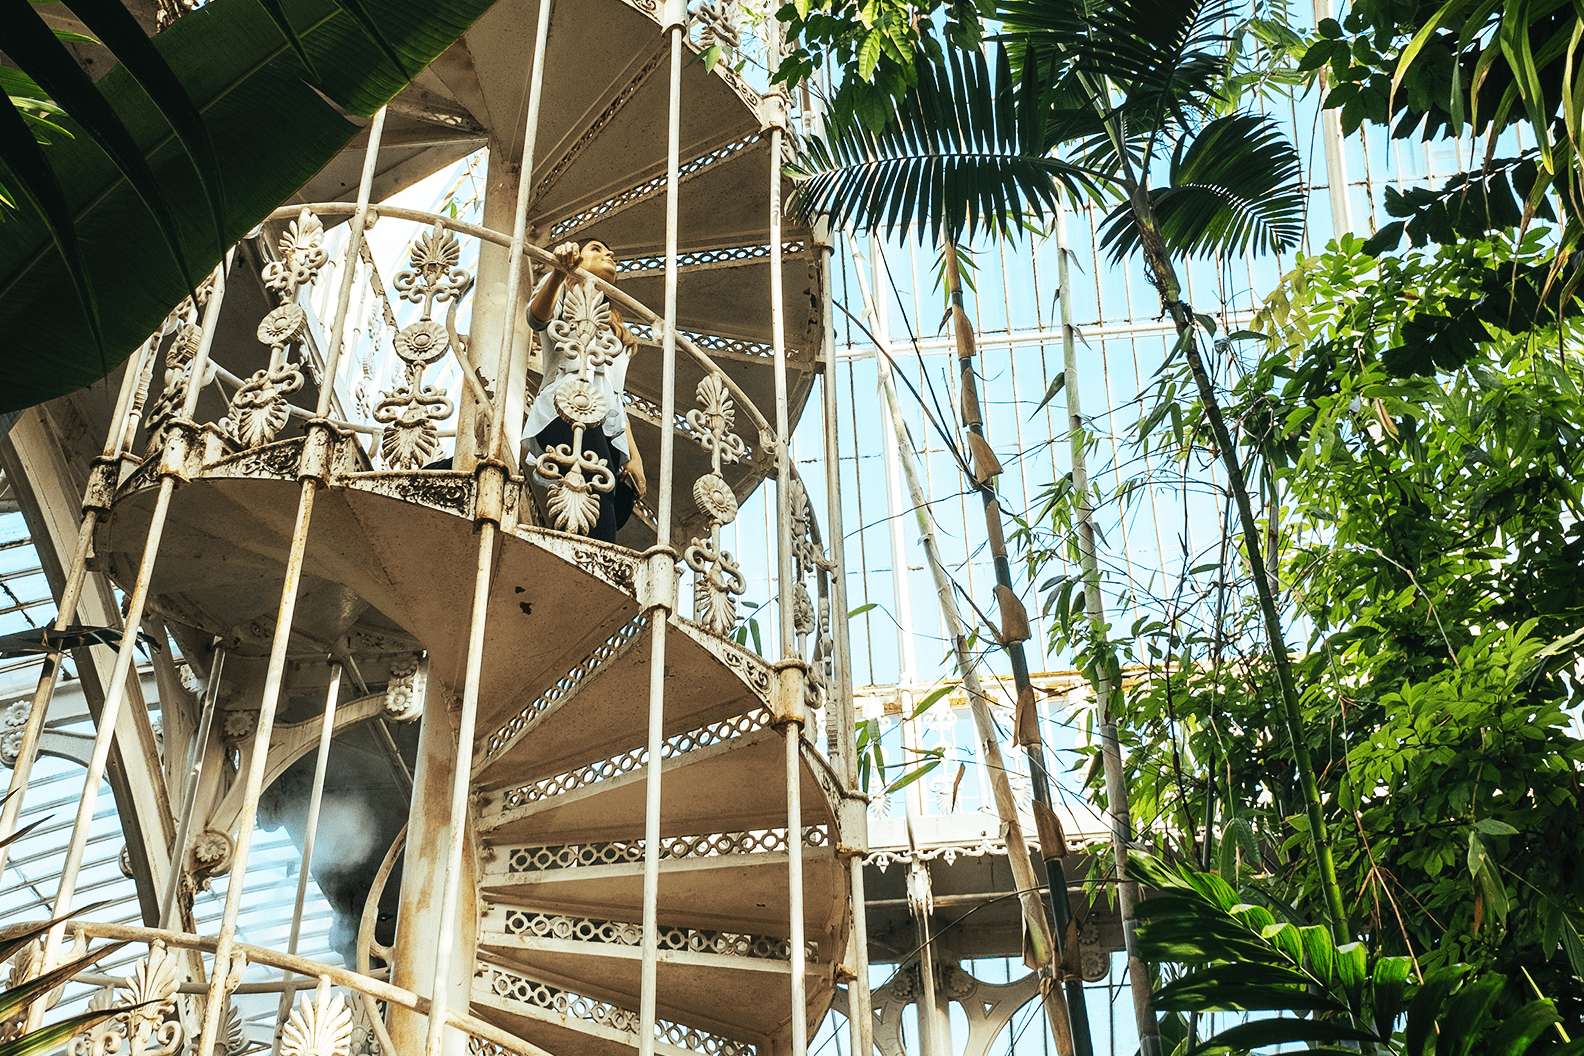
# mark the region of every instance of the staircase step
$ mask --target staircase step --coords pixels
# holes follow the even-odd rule
[[[788,904],[786,829],[776,829],[665,837],[660,843],[660,923],[740,930],[780,936],[787,934],[786,908]],[[602,914],[637,920],[642,911],[643,839],[554,846],[489,847],[480,883],[489,899],[506,904],[568,914]],[[827,825],[804,829],[805,925],[815,935],[828,921],[839,917],[845,884],[840,863],[836,862]]]
[[[662,795],[663,834],[692,834],[712,828],[751,830],[786,824],[784,737],[771,726],[768,710],[759,709],[669,738],[663,746]],[[644,831],[646,749],[640,748],[588,765],[515,786],[487,791],[479,799],[479,828],[491,844],[532,840],[548,844],[633,839]],[[802,820],[805,825],[833,824],[841,792],[830,769],[805,742],[802,746]]]
[[[496,964],[480,964],[473,986],[474,1011],[519,1036],[561,1056],[590,1056],[629,1053],[639,1046],[640,1013],[621,1005],[548,983]],[[705,1029],[656,1017],[656,1051],[667,1056],[755,1056],[761,1049],[754,1042],[732,1039]]]
[[[517,783],[525,773],[556,773],[613,756],[646,743],[652,637],[647,619],[640,615],[621,625],[562,673],[553,672],[540,681],[530,680],[516,707],[496,715],[505,717],[481,736],[474,784],[485,787]],[[668,687],[663,730],[666,736],[679,735],[764,706],[769,699],[769,667],[756,655],[679,620],[668,623],[666,661]]]
[[[711,929],[661,926],[657,959],[657,1006],[667,1018],[766,1036],[779,1032],[789,1021],[789,948],[785,938]],[[479,923],[479,944],[493,962],[582,993],[595,994],[625,1007],[637,1007],[640,996],[642,925],[633,922],[547,913],[487,903]],[[829,986],[820,979],[818,943],[809,942],[810,992]],[[715,1017],[729,1012],[729,1024]]]

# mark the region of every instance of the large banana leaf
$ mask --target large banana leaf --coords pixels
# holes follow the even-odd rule
[[[155,38],[154,44],[197,107],[220,167],[223,194],[205,186],[172,125],[124,68],[115,68],[98,83],[172,202],[180,203],[176,233],[187,261],[200,274],[218,262],[213,203],[224,202],[219,231],[225,241],[238,240],[342,150],[372,114],[406,85],[405,76],[415,75],[452,44],[490,4],[491,0],[361,0],[351,7],[328,0],[292,0],[266,5],[254,0],[212,0]],[[0,412],[26,407],[96,381],[139,344],[189,288],[147,205],[84,128],[61,116],[71,134],[42,148],[61,184],[103,329],[102,347],[74,287],[70,270],[44,217],[26,199],[0,222],[0,334],[6,334]],[[286,17],[312,66],[312,75],[274,21],[276,12]]]

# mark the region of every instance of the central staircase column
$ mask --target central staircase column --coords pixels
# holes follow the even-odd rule
[[[456,716],[450,706],[455,696],[433,681],[426,692],[402,871],[398,921],[392,968],[392,983],[426,997],[430,994],[435,964],[434,940],[438,930],[443,876],[452,821],[447,813],[456,759]],[[464,854],[455,933],[458,937],[449,974],[450,1009],[464,1011],[469,1007],[476,944],[477,900],[476,854]],[[390,1011],[390,1034],[398,1053],[422,1053],[426,1034],[426,1017],[393,1006]],[[466,1035],[450,1030],[446,1040],[445,1056],[467,1056]]]
[[[492,389],[501,384],[493,377],[502,334],[510,258],[507,247],[484,241],[480,246],[468,356]],[[496,231],[510,231],[521,168],[507,161],[505,146],[492,141],[486,169],[482,224]],[[527,322],[526,307],[532,285],[528,268],[522,268],[514,329],[512,366],[508,374],[504,413],[509,423],[521,423],[524,412],[527,356],[532,332]],[[489,410],[480,406],[471,388],[464,387],[460,403],[455,468],[470,472],[475,464]],[[515,456],[518,437],[510,430],[506,449]]]

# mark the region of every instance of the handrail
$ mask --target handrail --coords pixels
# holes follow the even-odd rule
[[[238,942],[231,948],[246,957],[248,963],[266,965],[308,979],[325,979],[370,998],[408,1009],[422,1015],[430,1009],[430,999],[382,980],[339,967],[259,946]],[[64,926],[66,930],[87,937],[149,944],[162,943],[166,946],[199,952],[214,952],[217,939],[181,931],[89,921],[69,921]],[[547,1051],[467,1013],[447,1010],[446,1025],[488,1042],[518,1056],[552,1056]],[[5,927],[0,934],[15,935],[39,930],[49,925],[48,920]]]

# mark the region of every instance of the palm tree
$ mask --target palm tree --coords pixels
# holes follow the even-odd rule
[[[918,85],[898,100],[885,126],[873,132],[851,115],[837,115],[804,149],[793,169],[800,183],[791,208],[805,218],[824,215],[834,227],[892,233],[918,229],[947,246],[972,233],[1003,231],[1054,212],[1063,195],[1083,196],[1111,207],[1101,229],[1101,246],[1119,260],[1139,252],[1177,332],[1176,349],[1188,366],[1226,474],[1278,684],[1331,928],[1340,941],[1347,933],[1346,915],[1282,626],[1246,477],[1206,362],[1199,317],[1185,300],[1174,261],[1181,257],[1289,249],[1302,234],[1305,201],[1299,157],[1272,123],[1252,113],[1223,113],[1229,26],[1238,16],[1232,0],[1008,0],[998,11],[1006,31],[992,55],[957,53],[919,60]],[[1107,763],[1120,766],[1116,753],[1106,751]]]
[[[7,4],[5,50],[10,65],[0,64],[0,332],[28,334],[28,343],[8,358],[0,411],[17,410],[97,380],[149,334],[174,304],[217,264],[224,252],[343,149],[368,119],[465,31],[493,0],[306,0],[286,6],[278,0],[212,0],[151,39],[119,0],[64,0],[87,34],[60,30],[29,2]],[[70,49],[83,43],[102,45],[119,64],[94,83]]]

